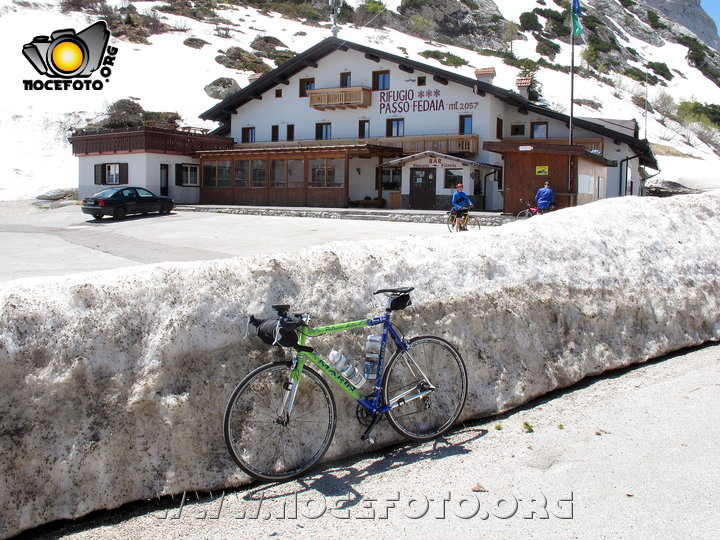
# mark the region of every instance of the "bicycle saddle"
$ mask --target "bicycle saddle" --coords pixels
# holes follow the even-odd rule
[[[398,288],[379,289],[372,294],[376,295],[382,293],[388,296],[396,296],[408,293],[415,289],[413,287],[402,287]]]
[[[277,312],[279,316],[283,316],[287,315],[287,313],[290,307],[290,305],[283,305],[279,304],[277,305],[272,305],[272,308]]]

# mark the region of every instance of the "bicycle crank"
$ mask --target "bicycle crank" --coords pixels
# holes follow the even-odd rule
[[[362,405],[358,404],[356,408],[356,417],[359,423],[365,427],[369,427],[373,420],[373,415],[365,408]]]

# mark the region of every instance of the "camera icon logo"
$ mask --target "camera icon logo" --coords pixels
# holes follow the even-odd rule
[[[49,36],[37,36],[29,43],[24,45],[22,52],[38,73],[55,78],[65,78],[88,77],[100,67],[109,38],[110,34],[104,21],[100,21],[77,33],[72,29],[57,30]]]

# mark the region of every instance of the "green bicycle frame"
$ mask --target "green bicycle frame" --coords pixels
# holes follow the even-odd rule
[[[326,334],[356,329],[382,324],[383,331],[378,368],[378,379],[381,375],[382,365],[385,353],[388,333],[392,336],[397,346],[406,349],[405,345],[402,340],[390,325],[390,312],[382,316],[373,318],[347,322],[314,328],[304,326],[298,329],[299,339],[298,345],[305,348],[308,337],[314,337]],[[297,363],[290,376],[297,382],[307,359],[324,373],[350,396],[371,412],[385,412],[378,407],[380,388],[375,385],[374,400],[370,401],[362,397],[359,391],[341,374],[336,371],[333,366],[326,362],[324,358],[316,353],[311,351],[297,350]]]

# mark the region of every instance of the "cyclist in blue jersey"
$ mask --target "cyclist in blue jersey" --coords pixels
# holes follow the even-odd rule
[[[455,222],[457,231],[461,231],[461,219],[466,212],[473,206],[471,201],[467,194],[463,190],[463,183],[458,183],[456,187],[457,191],[453,194],[452,201],[452,211],[456,218]]]
[[[543,213],[549,210],[552,205],[554,205],[555,200],[554,193],[550,186],[550,182],[546,181],[543,188],[539,189],[535,197],[537,203],[538,213],[542,214]]]

